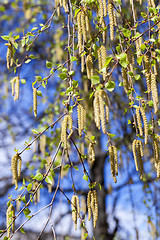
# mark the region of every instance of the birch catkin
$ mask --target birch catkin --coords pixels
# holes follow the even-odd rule
[[[77,218],[79,217],[80,211],[79,199],[78,196],[74,195],[73,195],[71,200],[72,214],[72,220],[74,221],[75,225],[75,231],[77,228]]]
[[[79,103],[77,108],[78,118],[78,131],[80,138],[82,135],[82,131],[84,128],[85,115],[85,111],[82,105],[80,104]]]
[[[86,65],[87,75],[88,79],[92,79],[91,78],[93,75],[93,62],[91,54],[90,54],[88,55],[87,56],[86,61]]]
[[[72,127],[72,119],[70,115],[66,115],[64,118],[64,119],[62,123],[61,138],[61,140],[64,144],[64,149],[67,149],[67,140],[68,138],[69,139],[73,132]],[[67,129],[67,124],[70,131],[70,132],[69,134],[67,139],[67,132],[66,133]]]
[[[141,136],[143,136],[142,123],[141,122],[140,111],[140,107],[137,107],[136,110],[136,115],[138,127],[140,135]]]
[[[6,57],[7,63],[7,69],[11,69],[9,68],[12,67],[14,62],[13,55],[14,57],[14,48],[12,43],[10,42],[5,44],[7,47],[8,45]]]
[[[112,42],[114,39],[114,21],[113,8],[112,1],[110,0],[108,0],[108,12],[110,24],[110,38]]]
[[[91,163],[95,161],[95,154],[94,143],[90,142],[89,144],[88,151],[89,163]]]
[[[115,183],[117,182],[116,175],[118,175],[118,161],[117,154],[117,150],[115,146],[110,145],[108,149],[109,151],[109,156],[111,169],[111,173],[113,177]]]
[[[37,117],[37,90],[38,89],[34,88],[34,86],[32,87],[33,89],[33,106],[34,116]]]
[[[144,156],[142,143],[141,140],[139,140],[135,139],[132,144],[132,148],[135,164],[137,172],[138,171],[140,171],[140,179],[144,178],[143,177],[143,164],[142,157]]]
[[[88,193],[87,199],[88,215],[88,219],[90,222],[91,216],[91,212],[92,210],[93,220],[94,228],[96,227],[96,223],[98,218],[98,205],[97,194],[96,190],[90,190]]]
[[[15,190],[19,189],[18,188],[18,178],[20,177],[21,169],[22,160],[18,153],[17,153],[12,157],[11,164],[12,176],[13,182],[15,185]]]
[[[79,53],[81,53],[83,48],[82,45],[82,35],[81,20],[81,10],[77,15],[77,20],[78,34],[78,41]]]
[[[15,209],[13,205],[11,204],[10,204],[7,210],[6,215],[7,229],[8,227],[7,232],[7,236],[9,239],[10,235],[10,231],[11,227],[8,226],[11,224],[12,221],[12,231],[14,234],[15,228],[15,219],[14,221],[15,215]]]
[[[152,72],[151,75],[151,85],[152,97],[153,101],[154,111],[156,114],[158,111],[158,107],[159,103],[158,96],[157,86],[155,74]]]
[[[148,140],[148,126],[147,119],[144,108],[140,107],[140,111],[142,116],[144,127],[144,136],[145,144],[147,144]]]

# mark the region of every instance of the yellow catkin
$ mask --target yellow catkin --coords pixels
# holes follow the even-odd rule
[[[65,13],[69,13],[68,4],[66,0],[63,0],[62,3],[63,7],[65,11]],[[61,6],[61,1],[60,4]]]
[[[105,103],[106,113],[106,123],[110,122],[109,121],[109,103],[107,94],[104,90],[103,92],[103,95]]]
[[[137,156],[139,165],[140,175],[140,179],[143,179],[143,167],[142,154],[141,156],[142,152],[141,147],[140,140],[137,140],[136,143]]]
[[[98,218],[98,205],[97,194],[96,190],[93,190],[91,197],[91,206],[93,217],[93,221],[94,229],[96,227],[96,223]]]
[[[138,162],[136,151],[136,140],[137,142],[136,138],[132,143],[132,149],[135,163],[136,169],[136,171],[139,171]]]
[[[12,68],[14,60],[13,57],[14,53],[14,49],[12,43],[10,42],[5,44],[7,47],[8,45],[6,57],[7,63],[7,69],[10,69],[11,66]]]
[[[144,55],[145,69],[148,74],[150,71],[150,60],[149,55],[145,54],[147,55]]]
[[[85,69],[84,67],[85,63],[84,55],[82,55],[81,58],[81,72],[83,73]]]
[[[33,183],[34,203],[37,204],[38,202],[40,202],[40,188],[37,189],[38,185],[39,185],[38,182],[35,182]],[[37,190],[36,189],[37,189]]]
[[[125,92],[127,93],[129,89],[129,84],[128,79],[127,72],[126,68],[121,68],[123,81],[123,84]]]
[[[105,18],[107,15],[107,7],[106,0],[103,0],[103,4],[104,16]]]
[[[100,115],[102,130],[105,135],[106,133],[106,125],[105,112],[104,107],[103,94],[103,90],[100,90],[99,93],[99,103]]]
[[[77,219],[79,216],[80,211],[79,200],[78,196],[74,195],[73,195],[71,200],[72,214],[72,220],[74,221],[75,225],[75,231],[77,228]]]
[[[105,31],[106,25],[104,20],[103,18],[102,25],[102,36],[103,44],[105,44],[106,40],[106,29]]]
[[[135,162],[136,170],[139,171],[140,171],[140,179],[144,178],[143,177],[143,164],[142,157],[144,156],[142,142],[139,140],[135,139],[132,144],[132,149]]]
[[[155,61],[154,66],[154,72],[155,76],[157,76],[159,71],[158,68],[159,70],[156,57],[156,52],[154,51],[152,51],[152,55]]]
[[[88,79],[92,79],[91,78],[93,75],[93,62],[91,54],[89,54],[86,59],[86,65],[87,75]]]
[[[14,96],[15,92],[14,87],[16,80],[17,77],[15,77],[10,81],[11,85],[12,96]]]
[[[130,48],[127,52],[127,60],[129,63],[129,69],[133,74],[134,70],[133,68],[134,62],[134,58],[133,53],[131,49]]]
[[[112,145],[111,147],[110,145],[108,149],[109,151],[109,156],[111,169],[111,173],[115,181],[116,179],[115,165],[114,152]]]
[[[88,193],[87,197],[87,201],[88,213],[88,219],[90,222],[91,218],[91,197],[92,193],[91,189]]]
[[[140,43],[139,38],[135,41],[136,49],[136,53],[138,58],[139,58],[141,54]]]
[[[102,68],[104,68],[105,63],[106,59],[106,50],[105,46],[102,45],[101,48],[101,57],[102,61],[101,59],[102,63]],[[103,80],[105,81],[106,75],[106,71],[107,70],[103,69]]]
[[[99,72],[102,68],[102,64],[101,53],[101,48],[99,48],[97,52],[98,58],[98,62]]]
[[[36,87],[35,89],[33,85],[33,108],[34,116],[37,117],[37,90]]]
[[[118,162],[117,149],[115,146],[112,146],[114,155],[115,168],[115,172],[117,176],[118,174]]]
[[[82,131],[84,128],[85,115],[85,111],[82,105],[80,103],[77,108],[78,118],[78,130],[79,136],[82,136]]]
[[[151,85],[152,97],[153,101],[154,111],[156,114],[158,111],[158,104],[159,106],[158,95],[157,86],[155,74],[153,73],[151,73]]]
[[[72,117],[71,119],[70,115],[66,115],[64,118],[64,119],[62,123],[61,138],[61,140],[64,144],[64,149],[67,149],[67,138],[68,140],[69,139],[73,132],[72,127],[73,123],[72,122]],[[67,137],[67,131],[66,133],[67,129],[67,124],[70,131],[69,135],[68,135],[68,139]]]
[[[157,133],[156,136],[158,137],[154,139],[154,145],[153,143],[154,149],[154,153],[155,167],[157,171],[157,178],[160,178],[160,160],[159,151],[158,140],[160,143],[160,137]]]
[[[60,6],[58,6],[59,4],[59,0],[55,0],[55,8],[57,8],[57,12],[58,18],[60,15]]]
[[[17,197],[16,202],[16,211],[19,212],[20,211],[21,201],[19,197]]]
[[[99,19],[100,25],[102,23],[103,19],[103,5],[102,0],[98,0],[99,6],[99,13],[100,21]]]
[[[149,93],[151,92],[151,74],[149,73],[145,73],[146,81],[148,94]]]
[[[87,34],[86,29],[85,18],[85,14],[83,10],[81,13],[81,25],[83,37],[84,41],[87,42]]]
[[[118,26],[117,25],[116,13],[117,12],[113,11],[114,22],[114,26]]]
[[[96,90],[95,95],[93,102],[94,116],[94,118],[97,128],[100,129],[100,116],[99,101],[99,92],[97,91]]]
[[[13,182],[15,185],[15,190],[19,189],[18,188],[18,174],[17,170],[18,158],[19,156],[17,152],[12,158],[11,163],[12,176]]]
[[[145,144],[147,144],[148,140],[148,126],[147,119],[144,108],[140,107],[140,111],[142,116],[144,127],[144,134]]]
[[[151,7],[156,8],[156,6],[154,0],[149,1],[151,2]]]
[[[139,131],[141,137],[142,135],[143,137],[142,123],[141,122],[140,111],[140,107],[137,107],[136,110],[136,117]]]
[[[14,101],[15,101],[19,99],[19,77],[20,76],[16,77],[15,84],[15,90]]]
[[[83,48],[82,45],[82,35],[81,20],[81,12],[82,14],[81,10],[77,15],[77,20],[78,34],[78,41],[79,53],[81,53]]]
[[[46,147],[46,136],[44,133],[40,138],[40,150],[42,153],[44,157],[45,155],[46,149],[45,151]]]
[[[108,12],[110,24],[110,38],[112,42],[114,39],[114,21],[113,8],[112,1],[110,0],[108,0]]]
[[[14,222],[15,214],[15,209],[13,205],[11,204],[10,204],[7,210],[6,215],[7,229],[8,227],[7,234],[8,239],[10,236],[10,231],[11,227],[8,226],[11,224],[12,221],[12,231],[14,234],[15,228],[15,220]]]
[[[86,201],[84,197],[82,195],[81,200],[81,210],[84,215],[86,214]]]
[[[95,161],[95,156],[94,143],[89,142],[91,143],[89,143],[88,151],[88,155],[89,161],[90,163]]]

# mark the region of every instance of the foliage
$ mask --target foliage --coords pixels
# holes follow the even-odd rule
[[[137,239],[140,239],[138,227],[135,218],[134,202],[130,183],[142,183],[145,198],[144,202],[147,208],[152,209],[148,204],[150,195],[155,196],[151,199],[154,204],[160,175],[159,139],[159,80],[160,42],[160,25],[159,6],[154,0],[133,2],[114,0],[103,1],[99,0],[75,1],[56,1],[54,6],[48,1],[14,1],[2,1],[0,7],[2,27],[7,21],[7,31],[1,30],[2,51],[6,53],[6,59],[2,58],[2,64],[5,64],[4,75],[11,79],[9,85],[7,80],[2,79],[1,86],[7,90],[1,94],[3,103],[13,106],[17,114],[24,117],[27,110],[33,128],[27,128],[29,138],[24,147],[20,145],[13,155],[11,163],[12,176],[16,191],[20,191],[15,197],[9,196],[7,216],[7,227],[1,231],[0,238],[7,232],[8,236],[3,239],[11,239],[14,235],[14,224],[23,213],[26,219],[22,224],[16,226],[16,232],[20,231],[25,234],[25,224],[42,211],[49,207],[50,211],[47,220],[37,239],[41,236],[51,221],[53,212],[53,206],[61,193],[67,201],[71,212],[73,221],[77,230],[77,218],[80,223],[81,239],[92,239],[86,224],[86,216],[90,220],[92,215],[95,239],[118,239],[119,223],[115,215],[114,218],[116,226],[112,233],[109,231],[108,222],[105,215],[106,207],[105,199],[107,194],[128,186],[134,217],[134,227]],[[151,209],[148,215],[148,223],[151,227],[152,238],[158,238],[158,229],[159,209],[156,204],[154,218]],[[14,125],[8,109],[3,111],[9,116],[7,120],[2,113],[1,119],[7,122],[11,137],[15,138]],[[50,202],[46,205],[41,205],[40,190],[47,187],[49,192]],[[110,166],[112,176],[115,181],[109,179],[111,186],[110,190],[104,183],[106,180],[105,163]],[[69,195],[61,186],[64,176]],[[39,211],[35,212],[32,205],[38,203]],[[51,223],[51,228],[55,238],[55,230]],[[27,151],[25,162],[22,155]],[[19,116],[14,124],[18,126]],[[80,195],[86,197],[80,202]],[[14,205],[19,206],[15,213]],[[11,16],[10,12],[18,13]],[[12,28],[9,26],[13,20]],[[121,180],[120,175],[125,176]],[[103,223],[100,219],[106,219]],[[30,149],[34,150],[33,155]],[[23,171],[21,172],[21,162]],[[117,182],[118,186],[113,185]]]

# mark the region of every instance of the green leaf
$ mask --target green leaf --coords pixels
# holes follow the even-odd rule
[[[34,59],[38,58],[32,54],[31,55],[30,53],[29,58]]]
[[[43,174],[39,173],[38,173],[32,178],[35,179],[38,181],[41,181],[43,178]]]
[[[26,216],[27,216],[32,212],[27,208],[26,207],[23,211],[23,212],[25,215]]]
[[[150,107],[153,107],[153,101],[151,99],[148,103]]]
[[[37,92],[37,96],[43,97],[42,94],[42,93],[39,89]]]
[[[52,68],[53,63],[46,60],[46,67],[48,68]]]
[[[9,239],[6,235],[3,239],[4,240],[9,240],[10,238]]]
[[[52,184],[53,182],[53,177],[50,175],[46,177],[45,180],[47,183]]]
[[[137,58],[137,62],[139,66],[140,66],[142,62],[143,56],[139,56],[141,57]]]
[[[113,58],[114,57],[107,57],[105,61],[105,63],[103,67],[107,67]]]
[[[146,48],[146,45],[144,44],[143,43],[140,47],[140,48],[143,52]]]
[[[8,35],[4,35],[0,37],[3,38],[1,39],[8,41],[9,41],[9,36]]]
[[[73,166],[74,169],[78,171],[79,170],[77,166]]]
[[[42,81],[42,77],[40,76],[35,76],[37,82],[38,81]]]
[[[29,192],[32,188],[32,183],[30,183],[27,187],[27,191]]]
[[[92,77],[91,75],[91,80],[92,84],[96,84],[100,83],[100,79],[98,75],[93,75]]]
[[[26,84],[26,79],[21,79],[21,83],[23,84]]]
[[[128,38],[130,38],[131,34],[131,31],[128,29],[123,28],[123,35]]]
[[[107,134],[111,137],[117,136],[114,134],[109,133]]]
[[[71,58],[71,62],[77,61],[78,60],[77,57],[75,57],[71,56],[70,60]]]
[[[79,8],[76,8],[74,18],[75,18],[80,10]]]
[[[83,179],[86,181],[88,181],[88,177],[85,173],[83,176]]]
[[[141,79],[141,77],[138,73],[136,76],[135,74],[135,80],[137,80],[137,81]]]
[[[109,91],[112,92],[114,90],[115,86],[115,82],[111,81],[109,81],[105,84],[105,88]]]
[[[127,54],[125,53],[121,53],[120,55],[116,55],[117,59],[118,59],[120,64],[121,64],[122,67],[126,68],[129,62],[127,60]]]
[[[69,164],[66,164],[64,168],[62,168],[66,171],[69,170],[70,166]]]
[[[158,122],[158,126],[160,126],[160,119],[158,119],[157,124]]]
[[[24,228],[22,227],[21,226],[20,232],[24,233],[25,234]]]
[[[62,73],[58,75],[62,80],[66,80],[67,78],[67,74],[63,72],[64,73]]]
[[[71,76],[72,76],[76,73],[74,71],[70,71],[67,73]]]

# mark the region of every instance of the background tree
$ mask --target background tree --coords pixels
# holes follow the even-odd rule
[[[0,4],[1,64],[1,132],[2,171],[0,196],[2,197],[1,209],[8,196],[8,208],[3,206],[0,237],[7,239],[16,236],[17,232],[26,232],[28,222],[34,223],[39,215],[44,212],[47,217],[40,230],[33,228],[34,233],[38,231],[37,236],[33,235],[33,239],[39,239],[46,230],[51,231],[55,239],[58,234],[62,237],[80,238],[111,239],[128,239],[132,234],[135,239],[149,238],[158,239],[159,235],[159,179],[160,171],[159,148],[159,113],[158,109],[159,49],[159,4],[153,1],[136,2],[132,1],[68,1],[27,1],[4,1]],[[127,208],[131,205],[133,218],[131,228],[123,226],[119,210],[120,203],[125,203]],[[146,210],[145,226],[139,226],[137,211],[138,208]],[[59,227],[62,222],[69,227],[59,231]],[[65,209],[59,212],[58,205]],[[73,221],[68,224],[68,220],[72,216]],[[74,226],[78,228],[77,232],[72,230]],[[9,170],[11,164],[12,179]],[[7,227],[6,224],[5,215],[7,215]],[[22,169],[20,173],[21,161]]]

